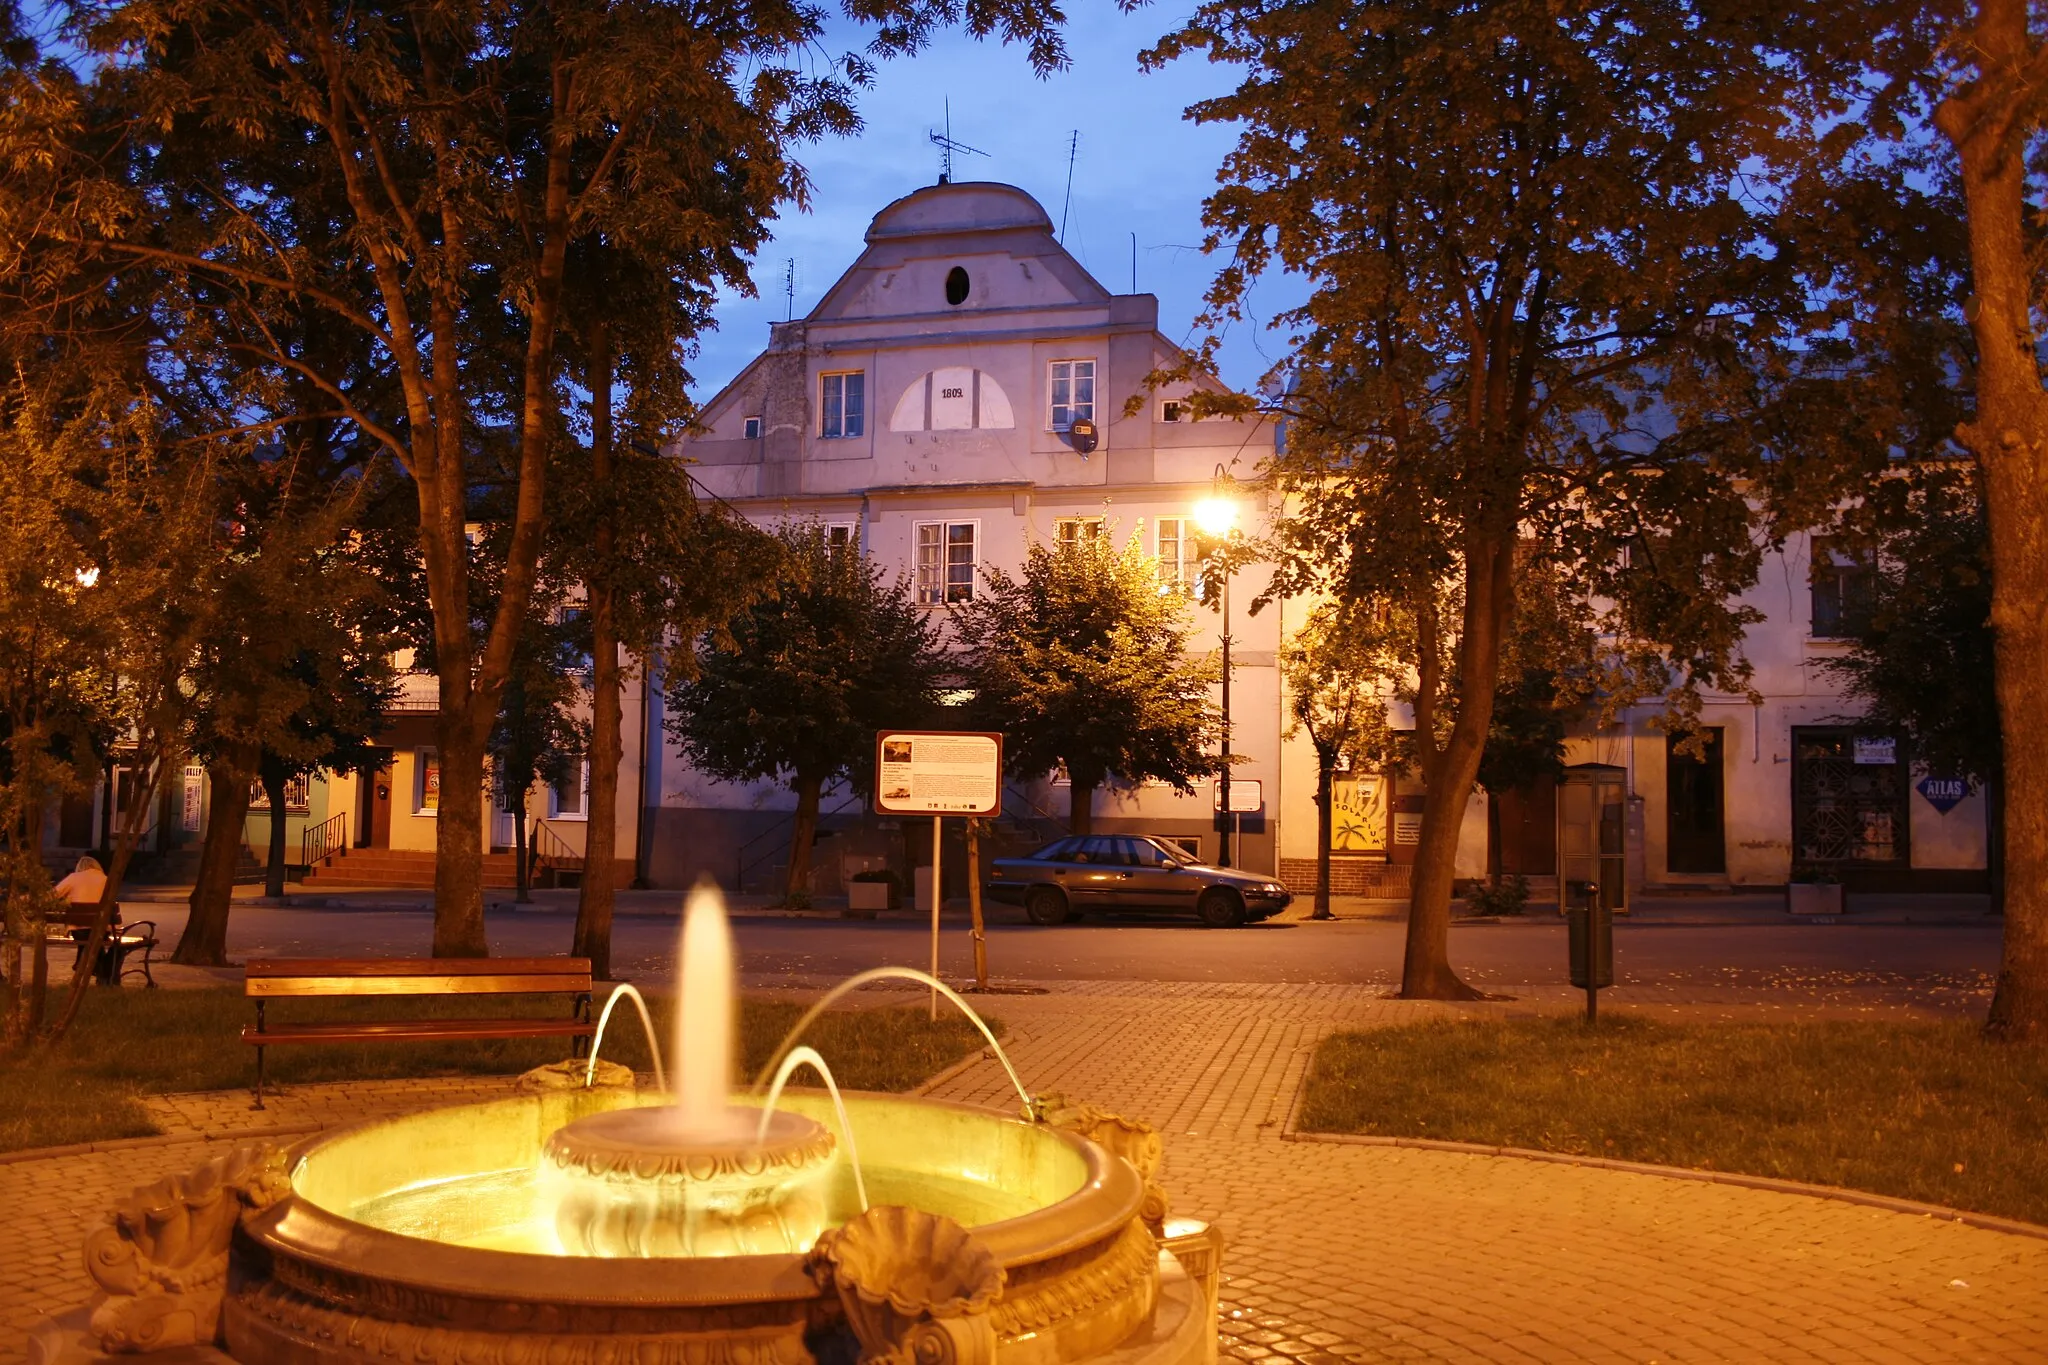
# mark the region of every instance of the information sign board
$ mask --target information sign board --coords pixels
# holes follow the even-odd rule
[[[1263,809],[1262,780],[1233,778],[1230,790],[1230,812],[1238,814],[1256,813]],[[1219,779],[1212,783],[1212,808],[1218,811],[1222,811],[1222,784]]]
[[[1964,778],[1927,776],[1917,784],[1917,789],[1923,797],[1941,813],[1946,815],[1969,795],[1969,783]]]
[[[1891,737],[1874,737],[1856,736],[1852,743],[1853,764],[1858,765],[1889,765],[1896,762],[1896,739]]]
[[[983,732],[887,731],[877,733],[875,807],[879,813],[946,816],[995,816],[1001,811],[1002,740],[1000,734]]]

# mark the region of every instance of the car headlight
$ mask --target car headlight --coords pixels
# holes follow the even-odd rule
[[[1256,890],[1263,894],[1285,894],[1287,889],[1284,885],[1273,882],[1259,884]]]

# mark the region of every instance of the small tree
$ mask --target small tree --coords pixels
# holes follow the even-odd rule
[[[1999,719],[1992,620],[1993,586],[1982,471],[1974,465],[1960,462],[1920,469],[1909,476],[1883,481],[1853,514],[1848,528],[1874,558],[1874,587],[1869,617],[1849,654],[1826,664],[1867,707],[1870,720],[1902,730],[1910,739],[1914,765],[1923,772],[1971,780],[1985,788],[1993,902],[2002,906],[2003,747]]]
[[[792,898],[806,894],[822,789],[833,780],[862,777],[872,765],[875,730],[922,720],[933,707],[943,663],[928,616],[913,603],[907,581],[888,582],[854,545],[830,542],[822,525],[792,524],[778,530],[785,558],[775,593],[733,617],[727,638],[706,637],[696,650],[696,675],[669,690],[675,706],[667,727],[692,763],[707,773],[733,782],[771,779],[786,782],[797,797],[784,894]]]
[[[959,667],[974,695],[973,712],[1006,738],[1006,765],[1015,776],[1035,779],[1064,766],[1070,780],[1070,829],[1089,832],[1095,791],[1113,779],[1130,784],[1159,779],[1186,793],[1217,766],[1208,749],[1217,732],[1217,714],[1208,693],[1218,674],[1212,662],[1190,658],[1186,646],[1190,628],[1185,600],[1161,589],[1157,565],[1133,537],[1120,552],[1107,532],[1051,547],[1039,543],[1028,550],[1020,577],[994,567],[983,569],[985,591],[953,609],[952,620],[963,651]]]
[[[1333,794],[1335,774],[1346,760],[1356,764],[1385,753],[1388,743],[1387,707],[1399,670],[1384,632],[1374,629],[1372,619],[1335,602],[1318,607],[1282,647],[1281,666],[1288,690],[1289,733],[1306,732],[1317,759],[1317,868],[1312,919],[1330,919],[1330,865],[1334,809]]]

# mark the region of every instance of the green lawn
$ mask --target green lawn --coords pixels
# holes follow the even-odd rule
[[[1971,1023],[1670,1024],[1617,1015],[1589,1031],[1578,1019],[1423,1024],[1331,1036],[1317,1052],[1299,1123],[1306,1130],[1419,1137],[1528,1148],[1767,1176],[1846,1187],[2048,1224],[2048,1050],[1985,1042]]]
[[[143,1095],[249,1086],[254,1076],[254,1050],[240,1042],[240,1029],[253,1022],[253,1007],[238,990],[124,990],[91,992],[74,1028],[55,1051],[0,1062],[0,1151],[150,1134],[156,1131],[138,1100]],[[814,1023],[805,1038],[826,1057],[844,1088],[905,1090],[973,1051],[983,1041],[967,1022],[950,1013],[930,1024],[922,1007],[831,1011]],[[567,1039],[418,1044],[295,1045],[268,1049],[267,1073],[278,1082],[469,1074],[513,1074],[569,1055]],[[567,1001],[541,997],[509,1002],[454,999],[287,1001],[269,1007],[273,1024],[294,1020],[564,1012]],[[798,1004],[743,1000],[739,1080],[747,1081],[803,1010]],[[636,1011],[622,1003],[609,1025],[602,1055],[644,1071],[651,1069]],[[650,997],[657,1030],[667,1046],[667,1000]]]

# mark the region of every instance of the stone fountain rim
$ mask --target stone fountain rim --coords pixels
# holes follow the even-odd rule
[[[698,1258],[614,1258],[554,1256],[452,1245],[377,1229],[329,1210],[294,1192],[248,1223],[248,1234],[267,1249],[319,1269],[345,1276],[401,1282],[411,1289],[491,1300],[580,1305],[689,1307],[811,1299],[823,1293],[804,1268],[804,1253]],[[1066,1144],[1083,1158],[1085,1175],[1079,1190],[1052,1204],[972,1230],[1005,1271],[1042,1262],[1112,1237],[1137,1217],[1144,1198],[1144,1183],[1129,1163],[1073,1132],[1031,1123],[1044,1140]],[[843,1091],[852,1100],[956,1110],[999,1123],[1026,1124],[1005,1112],[956,1102],[876,1092]],[[285,1155],[288,1170],[321,1147],[405,1119],[376,1118],[309,1136],[291,1146]],[[449,1108],[484,1109],[538,1105],[540,1096],[522,1096]],[[675,1273],[680,1264],[690,1265],[688,1276]]]

